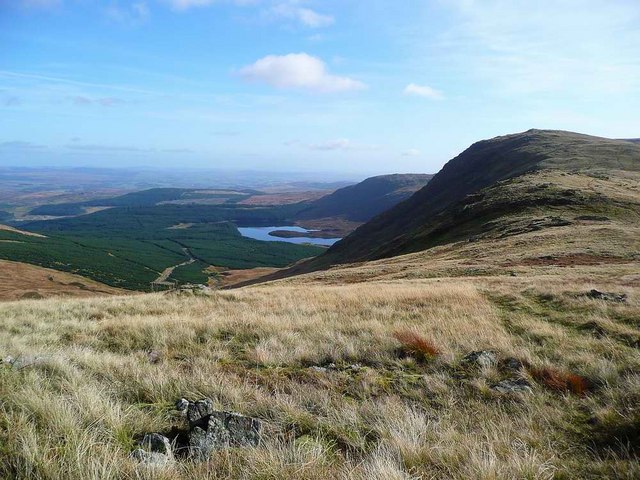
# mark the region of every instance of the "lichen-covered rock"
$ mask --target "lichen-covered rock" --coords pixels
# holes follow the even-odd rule
[[[170,442],[168,438],[158,433],[150,433],[145,435],[141,443],[141,448],[134,450],[131,454],[132,458],[136,459],[142,464],[149,467],[163,467],[169,465],[174,461],[174,457]]]
[[[189,404],[187,415],[190,427],[189,438],[189,454],[194,458],[201,460],[207,459],[213,451],[233,447],[253,447],[258,446],[260,439],[260,434],[262,426],[260,421],[254,418],[248,417],[235,413],[213,410],[213,402],[209,399],[200,401]]]
[[[191,429],[196,426],[205,427],[205,429],[208,422],[208,417],[215,411],[214,409],[212,400],[207,398],[207,399],[189,403],[187,411],[187,418]]]
[[[607,292],[603,292],[593,289],[588,292],[584,295],[589,298],[601,300],[621,303],[625,303],[627,300],[627,294],[620,294]]]
[[[513,378],[500,381],[491,387],[494,390],[500,393],[533,393],[531,386],[531,384],[524,379],[520,378]]]
[[[483,350],[481,351],[475,351],[470,353],[463,358],[463,363],[470,364],[474,364],[480,367],[485,368],[489,368],[497,365],[498,362],[497,353],[493,351],[489,350]]]
[[[177,401],[175,406],[178,411],[183,412],[187,411],[188,407],[189,407],[190,403],[187,399],[183,398],[181,398],[181,399]]]
[[[173,455],[172,451],[171,444],[168,438],[158,433],[150,433],[145,435],[142,442],[142,446],[146,451],[153,452],[161,453],[169,456]]]

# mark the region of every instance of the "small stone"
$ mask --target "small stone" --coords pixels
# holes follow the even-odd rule
[[[43,356],[20,355],[11,361],[12,369],[15,370],[19,370],[36,365],[44,363],[49,359]]]
[[[488,350],[483,350],[481,351],[475,351],[470,353],[463,358],[463,363],[471,364],[475,364],[482,368],[489,368],[497,365],[498,361],[496,352]]]
[[[172,451],[171,444],[168,438],[158,433],[151,433],[145,435],[143,439],[142,444],[143,449],[149,452],[154,452],[163,454],[172,457]]]
[[[148,358],[149,362],[153,364],[157,364],[161,363],[164,357],[163,353],[159,351],[155,350],[148,353]]]
[[[309,369],[319,373],[325,373],[327,372],[327,368],[319,366],[310,366]]]
[[[2,359],[2,363],[8,364],[12,364],[14,361],[14,359],[11,355],[7,356]]]
[[[189,407],[190,403],[187,399],[183,398],[182,398],[177,401],[175,406],[178,411],[183,412],[187,411],[188,407]]]
[[[525,379],[517,378],[503,380],[492,386],[491,388],[496,391],[503,394],[510,393],[533,393],[531,386]]]

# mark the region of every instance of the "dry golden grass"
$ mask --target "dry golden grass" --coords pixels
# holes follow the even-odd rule
[[[43,362],[24,369],[0,368],[0,477],[21,479],[268,478],[349,479],[466,478],[638,478],[637,404],[640,399],[640,366],[639,345],[640,290],[623,265],[601,265],[598,279],[560,267],[531,268],[528,275],[420,279],[370,280],[365,283],[338,284],[339,272],[230,291],[218,291],[209,296],[149,295],[122,297],[28,301],[0,304],[0,354],[45,356]],[[222,451],[205,464],[181,461],[165,471],[142,470],[128,456],[139,436],[150,431],[168,432],[185,426],[172,404],[182,396],[193,399],[210,397],[218,407],[257,417],[266,422],[268,434],[261,448]],[[524,372],[514,373],[499,368],[475,369],[460,361],[468,351],[494,349],[502,358],[516,357],[536,371],[570,372],[594,385],[582,395],[567,394]],[[520,375],[530,380],[534,394],[522,396],[500,395],[489,388],[498,380]],[[594,300],[578,295],[592,288],[628,294],[626,304]],[[410,350],[399,353],[403,344],[419,349],[436,347],[439,355],[426,362]],[[307,367],[336,364],[324,372]],[[148,353],[156,352],[160,362],[153,362]]]

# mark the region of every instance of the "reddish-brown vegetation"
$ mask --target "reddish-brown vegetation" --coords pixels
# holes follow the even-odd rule
[[[403,330],[394,332],[393,336],[402,344],[404,349],[409,353],[422,355],[429,358],[437,356],[441,354],[440,350],[436,347],[432,341],[425,338],[416,332],[411,330]]]
[[[569,392],[578,395],[584,395],[590,388],[589,380],[579,375],[557,369],[550,367],[532,368],[528,371],[534,379],[548,388],[552,390],[563,392]]]

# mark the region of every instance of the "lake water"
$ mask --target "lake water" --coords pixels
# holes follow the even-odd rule
[[[303,237],[305,236],[286,238],[269,235],[270,232],[282,230],[304,233],[310,232],[311,231],[297,226],[274,226],[270,227],[238,227],[239,232],[245,237],[263,241],[275,241],[298,244],[303,244],[308,243],[318,245],[331,246],[342,238],[317,238]]]

